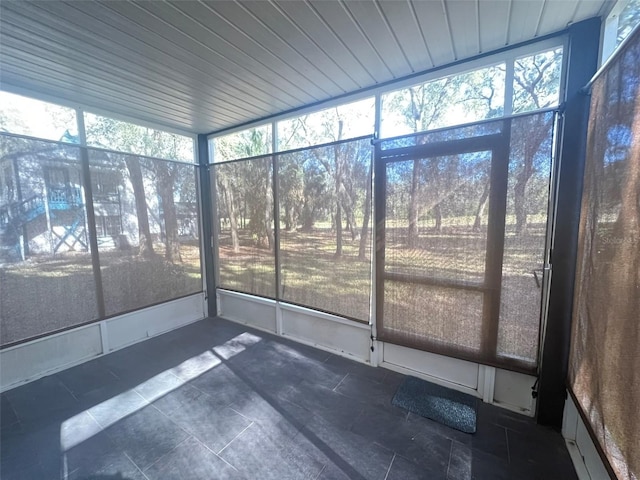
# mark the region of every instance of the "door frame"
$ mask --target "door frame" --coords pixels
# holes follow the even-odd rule
[[[501,120],[502,127],[498,133],[387,149],[382,148],[382,142],[376,142],[374,154],[374,208],[376,248],[375,253],[375,280],[376,316],[373,320],[376,324],[376,339],[384,342],[493,366],[504,367],[497,359],[497,347],[505,233],[511,129],[511,118]],[[490,189],[485,262],[485,273],[483,285],[472,289],[483,291],[482,338],[479,353],[469,352],[468,355],[458,349],[425,347],[423,343],[398,342],[393,336],[384,333],[384,281],[389,275],[385,273],[386,169],[388,163],[477,152],[491,151]],[[452,288],[469,288],[469,286],[451,284]],[[426,132],[418,135],[430,134]]]

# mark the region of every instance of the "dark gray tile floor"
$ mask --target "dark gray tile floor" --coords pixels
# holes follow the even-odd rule
[[[556,479],[569,480],[577,478],[560,434],[536,425],[532,420],[489,405],[480,405],[477,434],[467,435],[392,406],[390,401],[404,376],[381,368],[373,368],[219,319],[208,319],[2,394],[0,408],[0,476],[3,480],[54,479],[110,480],[159,479],[378,479],[382,480],[439,479],[457,480],[470,479]]]

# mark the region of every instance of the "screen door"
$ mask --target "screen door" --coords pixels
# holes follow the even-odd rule
[[[376,316],[377,336],[382,341],[482,363],[532,372],[536,366],[547,240],[553,121],[553,115],[537,114],[526,117],[483,124],[472,129],[468,127],[385,140],[376,145]]]

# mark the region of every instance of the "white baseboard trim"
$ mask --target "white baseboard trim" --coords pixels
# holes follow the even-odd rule
[[[0,392],[2,392],[72,367],[98,357],[205,318],[206,304],[204,293],[199,293],[90,324],[50,335],[0,350]]]
[[[589,474],[585,464],[584,459],[581,454],[580,450],[574,440],[565,439],[566,446],[574,466],[578,479],[579,480],[593,480]]]
[[[486,402],[528,416],[534,416],[535,403],[531,395],[531,387],[535,382],[535,377],[440,355],[376,341],[372,352],[371,330],[372,326],[311,309],[241,293],[221,289],[217,291],[219,312],[222,318],[260,330],[291,339],[300,343],[360,362],[414,376],[482,398]]]
[[[567,392],[567,397],[564,410],[562,432],[564,438],[579,480],[610,480],[610,477],[594,443],[593,442],[573,400],[573,398]]]

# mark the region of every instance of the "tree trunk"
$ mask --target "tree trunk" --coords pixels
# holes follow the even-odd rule
[[[232,247],[234,253],[239,253],[239,248],[238,223],[235,201],[233,190],[229,185],[229,181],[222,169],[217,171],[217,185],[221,195],[228,216],[230,229]]]
[[[357,225],[354,211],[352,207],[352,204],[347,193],[343,189],[342,202],[342,210],[344,211],[345,217],[347,224],[347,228],[351,234],[351,240],[355,241],[358,236]]]
[[[487,204],[489,193],[490,186],[490,182],[488,180],[485,184],[476,212],[473,228],[474,231],[478,231],[481,229],[482,219],[483,214]]]
[[[227,210],[229,217],[232,245],[234,253],[239,253],[239,239],[238,230],[237,213],[235,207],[235,203],[233,193],[231,189],[225,188],[225,197],[227,205]]]
[[[272,225],[273,209],[273,205],[272,198],[270,194],[270,189],[268,184],[266,188],[265,201],[265,211],[264,215],[265,227],[265,231],[267,239],[268,247],[270,251],[275,251],[275,240]]]
[[[519,235],[526,233],[527,223],[527,215],[525,201],[526,188],[529,181],[535,170],[534,163],[534,156],[547,135],[549,124],[535,122],[530,125],[525,142],[523,156],[523,167],[516,177],[516,182],[514,186],[514,207],[516,218],[516,234]]]
[[[516,219],[516,234],[520,235],[525,233],[527,224],[527,216],[524,201],[525,203],[525,197],[526,185],[528,181],[527,177],[521,173],[517,176],[517,180],[514,189],[514,207]]]
[[[433,211],[435,219],[435,224],[434,228],[436,232],[441,232],[442,226],[442,215],[441,210],[440,203],[438,203],[433,207]]]
[[[313,230],[314,224],[314,219],[315,211],[313,207],[309,205],[309,201],[307,197],[305,199],[302,211],[302,231],[309,232]]]
[[[174,178],[175,172],[170,170],[173,169],[164,162],[158,162],[156,166],[157,180],[157,189],[162,205],[164,219],[165,233],[165,241],[166,249],[165,256],[168,261],[174,263],[182,261],[180,251],[180,247],[178,235],[178,226],[176,210],[174,199]]]
[[[147,258],[154,255],[153,245],[150,230],[148,214],[148,210],[144,188],[143,177],[139,160],[137,157],[129,156],[125,156],[125,163],[129,172],[129,176],[132,186],[134,195],[137,219],[139,240],[138,255]]]
[[[284,211],[285,229],[287,231],[292,231],[293,229],[293,223],[292,218],[291,207],[288,202],[285,202],[284,207],[285,213]]]
[[[416,248],[418,241],[418,228],[417,224],[418,214],[418,198],[419,176],[419,161],[414,159],[413,164],[412,178],[409,203],[408,222],[408,234],[407,241],[409,248]]]
[[[336,213],[335,217],[336,229],[336,249],[335,256],[339,258],[342,254],[342,224],[340,200],[336,200]]]
[[[358,258],[365,261],[367,245],[369,240],[369,218],[371,214],[372,191],[371,184],[371,167],[370,165],[367,179],[363,223],[361,233],[359,248]]]

